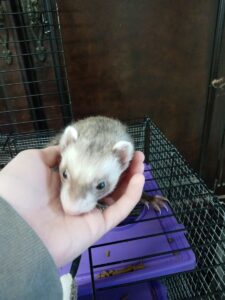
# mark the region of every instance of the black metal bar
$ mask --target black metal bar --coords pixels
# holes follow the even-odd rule
[[[218,267],[224,266],[225,268],[225,263],[224,263],[216,265],[200,268],[195,268],[197,269],[182,272],[178,272],[174,273],[171,277],[171,274],[165,275],[147,279],[135,281],[135,283],[140,283],[152,280],[163,279],[174,278],[178,276],[182,273],[183,274],[191,274],[201,272],[208,270],[216,269]],[[127,283],[119,284],[101,288],[97,288],[96,291],[101,291],[113,288],[123,287],[128,286],[133,284],[133,282],[129,282]],[[199,296],[196,297],[198,298],[182,298],[182,300],[187,300],[194,299],[199,300]],[[211,300],[212,299],[207,298],[207,300]],[[224,284],[221,285],[224,286]],[[179,287],[181,287],[180,284]],[[222,283],[221,279],[220,280]]]
[[[185,228],[177,229],[166,231],[165,231],[158,233],[145,235],[139,236],[132,238],[127,239],[119,240],[112,242],[104,243],[95,245],[91,247],[91,249],[108,246],[112,245],[125,243],[143,239],[151,238],[164,235],[176,233],[182,232],[185,233],[185,231],[189,231],[192,230],[192,227],[187,227]],[[196,224],[193,228],[193,229],[197,229],[211,227],[215,224],[210,223],[212,224],[207,224],[196,226]],[[154,221],[152,218],[150,221]],[[170,251],[174,252],[174,250],[172,250]],[[225,228],[222,224],[219,225],[223,226]],[[178,250],[177,250],[175,251],[180,251]],[[159,219],[158,217],[157,219]]]
[[[60,57],[56,54],[59,48],[59,43],[56,42],[55,37],[56,36],[60,35],[61,38],[61,32],[59,29],[59,19],[52,15],[53,14],[49,12],[53,7],[56,11],[57,9],[57,5],[55,1],[43,0],[43,4],[47,12],[45,15],[46,15],[49,22],[51,24],[57,23],[58,26],[56,26],[52,28],[50,28],[49,33],[51,39],[50,43],[52,51],[52,56],[54,68],[55,76],[57,80],[57,86],[60,96],[60,101],[62,110],[61,110],[63,118],[64,124],[65,125],[72,121],[72,117],[71,102],[69,91],[69,87],[67,79],[67,73],[65,68],[65,70],[66,82],[65,82],[59,79],[62,77],[60,68],[56,67],[59,65],[62,59],[64,65],[65,63],[65,58],[62,52],[61,59],[60,61]],[[66,93],[63,95],[62,91],[65,91],[63,90],[67,90],[67,95]],[[66,116],[70,116],[70,120],[67,120],[69,119],[64,117]],[[60,46],[62,50],[62,41],[60,45]],[[64,104],[70,104],[70,106],[66,105]],[[58,28],[58,32],[57,34],[57,30]]]
[[[28,12],[24,11],[18,12],[8,12],[6,11],[2,14],[7,15],[17,15],[17,14],[21,15],[25,15],[31,13],[35,13],[35,11],[32,11],[32,10]],[[50,10],[52,11],[47,11],[53,13],[57,13],[57,10]],[[46,11],[39,10],[39,13],[45,13]]]
[[[151,151],[150,144],[150,120],[147,116],[147,118],[145,118],[145,133],[144,144],[145,142],[144,147],[144,153],[146,162],[149,163],[150,155],[150,149]]]
[[[15,82],[11,83],[0,84],[0,87],[10,86],[19,85],[23,85],[24,83],[27,84],[32,83],[32,82],[32,81],[22,82],[23,81],[19,82]],[[56,82],[56,79],[49,79],[45,80],[38,80],[34,81],[33,82],[37,83],[45,83]],[[62,77],[61,80],[64,80],[64,77]]]
[[[168,195],[168,199],[172,198],[171,197],[172,181],[174,174],[173,175],[174,170],[174,166],[175,156],[173,152],[172,153],[171,155],[172,161],[170,172],[169,185]]]
[[[30,84],[23,84],[26,91],[27,97],[28,105],[30,108],[43,106],[41,97],[38,94],[40,94],[39,87],[37,84],[34,83]],[[37,80],[36,72],[32,70],[29,70],[29,68],[34,67],[34,63],[32,55],[25,56],[27,57],[22,57],[20,62],[24,67],[25,71],[21,73],[24,82]],[[38,110],[30,110],[30,114],[33,121],[35,131],[36,130],[45,130],[49,128],[46,121],[39,122],[40,119],[45,120],[46,116],[43,108]],[[27,40],[28,33],[24,30],[23,25],[25,24],[25,20],[18,15],[14,15],[14,22],[18,25],[17,32],[19,39],[23,40]],[[17,13],[23,11],[21,6],[20,1],[11,0],[10,3],[12,11]],[[21,43],[19,49],[23,54],[27,54],[31,53],[30,47],[29,43]],[[34,97],[30,97],[31,94],[36,94],[38,95]]]
[[[95,285],[94,272],[93,263],[91,249],[90,247],[88,250],[88,252],[90,267],[91,279],[92,289],[93,295],[93,299],[96,300],[96,290]]]
[[[15,109],[3,111],[0,111],[0,115],[3,114],[10,114],[15,112],[18,113],[16,112],[28,111],[32,109],[35,110],[41,108],[47,109],[51,108],[55,109],[56,108],[61,107],[60,103],[59,105],[47,105],[42,107],[36,108],[27,108],[15,110]]]
[[[9,118],[9,120],[12,125],[11,124],[11,128],[10,132],[15,132],[17,130],[17,126],[14,124],[12,124],[16,122],[16,119],[14,114],[13,112],[8,116]],[[1,73],[0,74],[0,80],[2,87],[0,90],[0,95],[1,97],[4,96],[3,98],[5,98],[8,91],[7,90],[6,88],[5,90],[4,83],[4,79]],[[7,101],[3,101],[4,105],[6,110],[11,110],[11,103]]]
[[[36,52],[30,52],[28,53],[12,54],[11,57],[23,57],[28,56],[32,55],[30,56],[36,55]],[[48,54],[52,54],[63,53],[63,51],[59,50],[55,51],[47,51],[44,53]],[[0,54],[0,59],[2,59],[5,57],[1,55]]]
[[[60,93],[58,92],[56,93],[57,92],[42,93],[38,92],[40,93],[36,93],[32,94],[32,93],[26,95],[18,96],[10,97],[0,98],[0,100],[14,100],[22,98],[27,98],[28,96],[32,98],[34,98],[38,97],[43,96],[58,95]],[[39,104],[41,105],[35,106],[33,107],[37,108],[44,107],[42,103]],[[60,92],[62,94],[66,94],[67,92],[68,91],[64,91]]]
[[[212,122],[212,118],[214,110],[215,90],[211,83],[213,79],[217,78],[220,58],[222,41],[224,29],[225,13],[225,0],[220,0],[218,5],[217,18],[216,26],[214,36],[214,41],[213,46],[214,44],[212,55],[210,72],[209,77],[208,93],[207,98],[202,135],[201,140],[200,152],[199,161],[199,173],[201,177],[203,174],[203,170],[206,159],[206,150],[208,145],[211,128]]]
[[[2,127],[14,125],[30,124],[34,123],[37,121],[35,120],[31,121],[23,121],[12,123],[4,124],[0,124],[0,127]],[[44,123],[47,121],[51,121],[60,120],[60,118],[58,117],[56,118],[46,118],[37,120],[39,121],[39,123],[43,122]],[[70,117],[71,116],[66,116],[63,118],[67,118],[69,121]]]
[[[47,69],[55,67],[53,65],[45,65],[43,66],[36,66],[24,68],[15,69],[11,70],[0,70],[0,73],[6,73],[15,72],[19,72],[29,70],[27,71],[32,70]],[[65,68],[65,65],[57,65],[56,67],[61,68]]]
[[[221,142],[218,158],[217,162],[216,171],[216,176],[214,184],[214,190],[216,190],[217,186],[223,185],[222,184],[223,173],[225,168],[224,166],[225,166],[224,162],[225,164],[225,122],[224,120],[224,125]]]
[[[34,42],[37,40],[32,38],[31,39],[23,40],[18,40],[8,41],[8,44],[14,44],[24,42]],[[50,39],[48,38],[43,38],[42,41],[50,41]],[[55,37],[55,40],[61,40],[61,37]]]
[[[7,29],[11,29],[9,30],[18,29],[25,29],[33,27],[30,25],[19,25],[17,26],[8,26],[4,28]],[[49,27],[55,27],[58,25],[52,24],[48,24]],[[14,14],[14,18],[18,17],[19,16],[20,18],[21,14]],[[42,28],[42,25],[38,25],[35,27],[39,28],[38,27]],[[19,1],[17,0],[9,0],[11,1]],[[19,2],[15,3],[17,5],[19,4],[17,3]]]
[[[201,245],[185,247],[174,250],[159,252],[150,255],[138,256],[133,258],[121,260],[122,261],[116,261],[108,263],[103,264],[93,265],[93,267],[94,269],[111,266],[119,264],[133,262],[155,257],[160,256],[171,254],[175,253],[182,252],[190,250],[194,250],[196,248],[203,248],[213,244],[217,245],[217,243],[209,242],[211,243],[206,243]],[[220,241],[223,242],[225,242],[225,240]]]

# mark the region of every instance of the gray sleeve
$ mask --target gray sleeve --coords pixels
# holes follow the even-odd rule
[[[52,300],[62,300],[62,290],[56,267],[52,258],[42,242],[35,232],[31,228],[16,212],[10,205],[0,198],[0,300],[21,300],[19,299],[27,300],[41,300]]]

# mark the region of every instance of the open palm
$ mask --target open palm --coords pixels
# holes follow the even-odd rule
[[[60,187],[60,181],[59,174],[52,168],[58,164],[60,157],[59,149],[56,145],[40,150],[27,150],[22,152],[13,159],[0,173],[0,194],[21,216],[36,232],[43,242],[52,256],[57,266],[62,266],[74,259],[112,228],[121,222],[131,211],[140,199],[144,183],[143,168],[143,161],[144,157],[141,152],[136,152],[129,168],[123,177],[114,193],[108,199],[112,204],[103,212],[96,209],[88,213],[78,216],[70,216],[65,214],[62,208],[59,197]]]

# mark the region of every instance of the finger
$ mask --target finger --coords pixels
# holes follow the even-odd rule
[[[131,176],[135,174],[136,173],[143,173],[144,171],[144,163],[143,165],[144,158],[144,154],[140,151],[136,151],[134,154],[133,158],[127,171],[127,175],[128,173],[130,177]]]
[[[130,166],[133,172],[135,173],[139,173],[140,166],[142,166],[144,161],[144,157],[145,159],[143,152],[139,151],[136,151],[134,154],[134,156]]]
[[[105,220],[106,228],[107,231],[119,224],[122,220],[126,218],[132,210],[140,200],[143,188],[144,182],[144,176],[141,174],[135,174],[131,179],[128,184],[126,191],[120,198],[120,199],[109,207],[103,212],[103,216]]]
[[[107,196],[109,197],[105,197],[103,200],[103,204],[104,203],[107,205],[113,205],[111,204],[115,203],[115,198],[114,200],[111,196]]]
[[[139,151],[135,152],[132,162],[128,169],[121,177],[118,185],[117,186],[117,187],[110,196],[114,199],[117,199],[122,196],[127,187],[127,184],[132,176],[138,173],[143,174],[144,170],[144,166],[143,162],[144,156],[142,152]]]
[[[141,151],[135,151],[134,156],[136,156],[136,159],[139,161],[143,162],[145,158],[144,153]]]
[[[48,147],[41,150],[41,151],[43,155],[43,159],[46,165],[50,167],[54,167],[59,164],[60,160],[60,147],[58,146],[50,146]]]

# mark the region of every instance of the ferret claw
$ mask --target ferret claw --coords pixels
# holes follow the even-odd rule
[[[169,203],[170,202],[166,197],[159,195],[155,195],[154,198],[157,198],[161,200],[166,201]]]
[[[150,206],[148,201],[142,200],[142,202],[147,208],[149,211]]]
[[[161,207],[156,203],[152,202],[152,205],[155,210],[161,215]]]
[[[150,205],[151,204],[154,209],[161,215],[161,209],[164,208],[168,213],[169,211],[168,207],[165,202],[165,201],[169,202],[169,200],[161,195],[149,196],[145,194],[144,195],[144,199],[141,200],[144,205],[149,209]]]
[[[165,208],[168,213],[169,211],[168,206],[164,203],[163,206]]]

